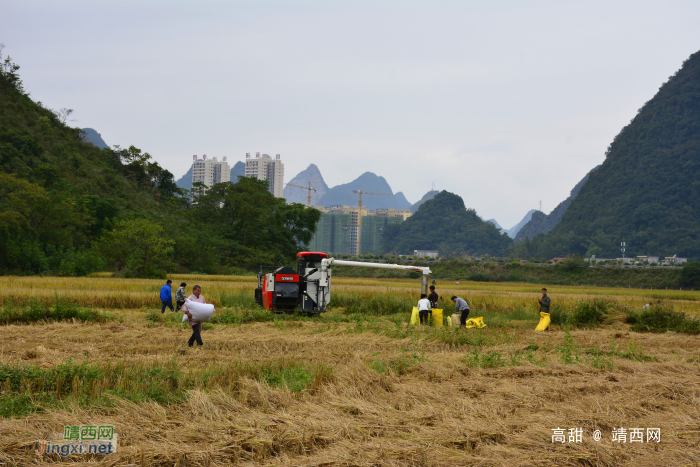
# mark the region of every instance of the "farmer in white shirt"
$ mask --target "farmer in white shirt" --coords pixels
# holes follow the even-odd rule
[[[431,306],[426,294],[421,294],[421,298],[418,303],[417,307],[419,311],[420,324],[430,325],[429,316],[431,312]]]

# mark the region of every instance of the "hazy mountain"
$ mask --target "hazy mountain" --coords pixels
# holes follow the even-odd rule
[[[486,221],[491,223],[495,226],[500,230],[502,229],[502,228],[498,222],[494,219],[490,219]]]
[[[176,181],[176,185],[181,188],[183,189],[190,190],[192,187],[192,165],[188,170],[181,178]]]
[[[384,230],[383,239],[385,251],[400,254],[412,254],[414,249],[438,250],[441,255],[449,256],[465,254],[474,255],[488,254],[500,257],[506,255],[513,242],[507,235],[501,233],[492,223],[483,221],[473,209],[466,209],[462,198],[446,191],[442,191],[426,202],[407,220],[399,224],[387,225]]]
[[[419,201],[412,205],[410,209],[414,214],[420,206],[428,200],[432,199],[438,194],[438,190],[432,190],[428,192],[419,200]]]
[[[109,147],[102,138],[100,133],[95,130],[91,128],[84,128],[80,130],[84,131],[84,140],[89,142],[98,147],[102,149]]]
[[[317,189],[311,193],[311,205],[318,205],[318,201],[326,194],[328,188],[318,168],[315,164],[310,164],[307,169],[302,171],[288,182],[292,184],[307,187],[310,182],[312,188]],[[284,186],[284,197],[288,202],[292,202],[306,204],[308,200],[308,190],[288,185]]]
[[[236,184],[238,176],[243,176],[245,173],[245,165],[242,161],[237,161],[231,169],[230,174],[230,181]],[[176,185],[181,188],[188,190],[192,189],[192,165],[188,170],[180,179],[176,181]]]
[[[322,206],[329,207],[333,205],[342,205],[357,206],[359,195],[351,193],[354,190],[371,191],[381,193],[386,193],[393,194],[391,188],[385,179],[370,172],[365,172],[361,176],[349,183],[341,185],[328,189],[324,196],[320,198],[317,204]],[[410,209],[411,205],[402,194],[398,193],[394,196],[374,195],[363,195],[363,206],[370,210],[389,208],[398,209]]]
[[[234,183],[238,182],[238,176],[244,176],[245,174],[245,163],[241,161],[237,161],[231,169],[230,174],[230,181]]]
[[[510,229],[504,229],[504,232],[508,234],[508,237],[515,238],[520,229],[529,222],[533,214],[537,211],[533,209],[527,213],[521,221]]]
[[[576,184],[574,188],[572,189],[568,198],[562,202],[548,215],[538,211],[532,214],[530,221],[521,228],[515,237],[515,241],[523,241],[526,237],[531,239],[536,235],[542,233],[547,233],[553,229],[563,218],[564,214],[592,173],[600,167],[600,164],[586,174],[582,180]]]
[[[410,209],[412,206],[410,202],[406,199],[405,195],[401,192],[396,192],[398,193],[395,193],[394,197],[397,203],[404,207],[400,208],[403,209]]]

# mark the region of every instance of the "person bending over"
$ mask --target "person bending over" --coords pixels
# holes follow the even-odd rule
[[[470,310],[468,303],[463,299],[456,296],[452,296],[451,299],[455,304],[455,309],[456,313],[460,313],[460,327],[466,327],[466,321],[468,317]]]

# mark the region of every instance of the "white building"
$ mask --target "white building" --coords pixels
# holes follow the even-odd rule
[[[685,263],[687,262],[687,258],[683,258],[677,257],[675,255],[671,257],[665,257],[664,261],[662,261],[666,264],[680,264]]]
[[[638,260],[639,261],[643,263],[646,261],[649,264],[658,264],[659,262],[659,257],[657,256],[637,256]]]
[[[198,159],[198,156],[193,156],[192,175],[192,182],[202,182],[205,186],[210,187],[217,183],[228,182],[230,181],[230,167],[225,156],[222,161],[218,161],[216,157],[208,160],[206,155],[202,155],[202,159]]]
[[[269,183],[269,191],[276,197],[283,198],[284,181],[284,165],[280,159],[280,154],[276,155],[274,160],[269,155],[257,153],[255,158],[251,158],[250,153],[246,153],[246,158],[245,177],[254,177],[260,180],[267,180]]]
[[[434,250],[414,250],[413,256],[416,257],[423,258],[427,257],[435,259],[439,256],[438,251]]]

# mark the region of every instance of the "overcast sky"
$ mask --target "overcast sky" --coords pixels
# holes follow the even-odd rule
[[[385,177],[395,192],[401,191],[414,203],[433,185],[458,194],[485,219],[493,218],[509,229],[542,200],[543,211],[550,212],[589,170],[602,162],[610,141],[690,54],[700,50],[700,1],[665,2],[389,1],[225,1],[137,2],[0,0],[0,41],[18,65],[27,91],[50,108],[74,108],[74,126],[95,128],[109,145],[134,145],[146,151],[178,178],[191,166],[192,155],[227,156],[231,164],[254,152],[282,154],[286,181],[315,162],[329,186],[346,183],[368,170]]]

